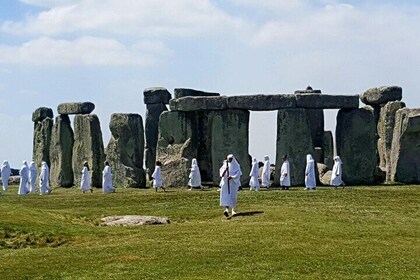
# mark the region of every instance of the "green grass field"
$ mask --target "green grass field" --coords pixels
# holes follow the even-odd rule
[[[10,190],[0,197],[0,279],[354,279],[420,279],[420,186],[349,187],[345,189],[319,188],[315,191],[305,191],[301,188],[288,191],[273,190],[256,192],[244,191],[239,193],[237,210],[241,214],[229,220],[222,215],[223,210],[219,205],[219,193],[214,189],[202,191],[188,191],[184,189],[173,189],[165,193],[151,190],[117,189],[117,193],[103,195],[98,189],[92,194],[82,194],[76,189],[55,189],[50,196],[29,195],[23,198],[17,195],[17,186],[12,186]],[[125,215],[129,214],[163,216],[169,217],[172,224],[137,227],[107,227],[100,224],[100,218],[110,215]]]

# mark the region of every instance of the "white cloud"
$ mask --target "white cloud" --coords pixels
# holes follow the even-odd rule
[[[67,5],[77,3],[82,1],[80,0],[20,0],[20,2],[22,2],[26,4],[31,5],[42,7],[51,7]]]
[[[308,1],[306,0],[286,0],[288,1],[282,0],[228,0],[232,3],[238,6],[251,7],[249,8],[265,9],[270,10],[274,12],[283,11],[287,11],[305,7],[306,5],[307,7]]]
[[[23,21],[6,21],[1,26],[1,31],[17,35],[39,35],[56,36],[64,34],[95,31],[116,34],[143,36],[189,36],[207,33],[217,34],[221,30],[233,30],[242,25],[243,21],[230,16],[207,0],[179,0],[175,1],[159,0],[143,0],[139,1],[129,0],[105,0],[57,1],[43,1],[27,0],[26,3],[49,6],[47,10],[36,15],[30,16]]]
[[[130,47],[127,47],[115,40],[92,37],[82,37],[73,41],[65,40],[58,40],[46,37],[41,38],[29,41],[19,46],[14,46],[0,45],[0,63],[11,64],[53,65],[152,65],[158,62],[158,60],[170,53],[162,43],[158,42],[149,41],[137,43]]]

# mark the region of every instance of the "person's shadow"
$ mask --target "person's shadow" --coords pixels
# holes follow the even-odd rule
[[[262,214],[265,212],[263,211],[250,211],[246,212],[239,212],[234,215],[233,215],[227,218],[230,219],[234,217],[245,216],[253,216],[255,215]]]

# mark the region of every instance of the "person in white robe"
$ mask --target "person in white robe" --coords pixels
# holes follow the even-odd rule
[[[282,158],[283,162],[282,164],[280,174],[281,172],[280,180],[280,184],[282,188],[282,189],[289,190],[290,186],[291,186],[290,173],[290,165],[286,154]]]
[[[201,178],[199,166],[198,167],[197,161],[194,157],[192,160],[190,172],[189,177],[189,183],[188,181],[189,190],[191,190],[194,188],[201,188],[202,191],[203,187],[201,184]]]
[[[336,187],[337,188],[339,186],[343,186],[344,189],[345,184],[342,180],[342,162],[339,156],[335,156],[334,159],[334,163],[332,171],[331,181],[331,185]]]
[[[29,190],[31,193],[35,193],[36,191],[37,185],[36,187],[37,172],[37,168],[34,161],[31,161],[31,163],[29,166],[29,181],[30,185]]]
[[[39,189],[40,195],[50,194],[51,192],[51,190],[49,182],[49,168],[46,162],[44,160],[41,164],[41,170],[39,178]]]
[[[153,181],[153,187],[157,193],[158,188],[163,188],[164,192],[165,191],[167,190],[163,187],[163,182],[161,172],[161,165],[162,165],[160,161],[156,161],[155,168],[155,169],[152,175]]]
[[[258,179],[259,173],[259,168],[258,163],[256,158],[253,158],[253,160],[250,173],[249,176],[250,176],[249,187],[250,185],[250,190],[254,190],[258,191],[260,186]]]
[[[227,217],[229,217],[229,208],[231,208],[231,212],[232,216],[236,214],[235,208],[237,204],[237,194],[238,188],[241,184],[240,182],[240,178],[242,174],[240,166],[235,157],[231,154],[227,156],[227,160],[220,169],[219,171],[221,179],[221,183],[220,184],[221,188],[220,195],[220,206],[225,207],[224,214]]]
[[[20,184],[18,190],[18,194],[21,195],[25,195],[29,193],[28,185],[29,177],[29,173],[28,166],[26,161],[24,161],[22,166],[19,172],[20,178]]]
[[[115,188],[113,187],[112,178],[111,167],[110,169],[109,162],[107,161],[105,161],[105,166],[103,172],[102,188],[104,193],[106,193],[115,192]]]
[[[317,189],[316,188],[315,169],[315,163],[311,155],[309,153],[306,157],[306,161],[305,178],[305,190]]]
[[[9,179],[11,174],[11,169],[9,164],[7,160],[6,159],[3,163],[1,170],[1,172],[0,176],[2,179],[3,186],[3,190],[6,191],[8,190],[9,183]]]
[[[266,188],[269,189],[270,185],[270,164],[269,157],[270,156],[266,155],[264,157],[264,164],[261,177],[261,186]]]
[[[91,187],[90,182],[90,178],[88,162],[86,160],[84,163],[84,166],[82,170],[81,187],[82,192],[84,193],[87,191],[93,192],[93,190]]]

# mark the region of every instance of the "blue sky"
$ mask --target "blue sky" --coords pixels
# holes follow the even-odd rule
[[[95,113],[100,117],[105,146],[110,136],[108,125],[112,112],[135,112],[145,117],[145,107],[142,96],[143,88],[162,85],[172,92],[175,87],[186,87],[216,92],[226,95],[266,93],[289,93],[309,85],[330,94],[358,94],[369,88],[384,85],[398,85],[403,87],[403,99],[409,107],[420,107],[420,100],[417,96],[420,71],[420,1],[345,1],[323,0],[314,1],[244,0],[25,0],[18,1],[3,0],[0,12],[0,143],[0,160],[8,159],[14,167],[19,167],[22,161],[31,159],[33,126],[30,115],[37,107],[46,106],[55,109],[59,103],[73,101],[90,101],[96,104]],[[265,153],[275,158],[276,113],[252,113],[250,126],[250,154],[261,160]],[[334,129],[336,112],[330,109],[326,113],[326,129]]]

